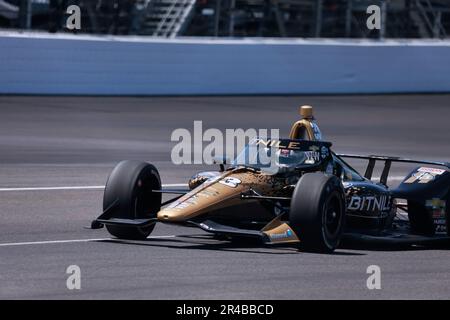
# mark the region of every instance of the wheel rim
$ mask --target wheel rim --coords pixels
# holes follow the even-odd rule
[[[336,194],[332,194],[328,199],[324,207],[324,228],[326,233],[329,237],[334,238],[339,232],[341,227],[342,213],[343,215],[339,196]]]
[[[152,207],[151,201],[148,200],[151,198],[151,189],[152,191],[151,185],[149,185],[148,181],[143,182],[145,180],[141,178],[137,181],[135,194],[134,199],[134,219],[142,218],[146,216],[150,215]],[[148,180],[150,179],[145,179]]]

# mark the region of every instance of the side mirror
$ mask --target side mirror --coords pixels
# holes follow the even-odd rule
[[[219,157],[214,157],[213,159],[213,163],[219,165],[220,169],[219,171],[222,172],[225,170],[225,165],[229,164],[229,158],[226,157],[226,156],[223,156]]]

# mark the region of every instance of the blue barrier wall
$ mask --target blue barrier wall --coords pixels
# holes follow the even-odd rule
[[[181,39],[170,40],[135,37],[105,37],[41,34],[24,34],[0,32],[0,94],[82,94],[107,95],[263,94],[372,93],[421,92],[450,92],[450,41],[388,41],[382,42],[360,41],[312,40],[239,40]]]

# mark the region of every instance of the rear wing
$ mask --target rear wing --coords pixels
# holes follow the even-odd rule
[[[369,160],[364,176],[365,178],[371,180],[376,161],[384,161],[384,167],[380,179],[380,183],[386,185],[388,178],[392,162],[403,163],[410,163],[431,165],[435,165],[445,167],[450,170],[450,162],[429,161],[425,160],[417,160],[405,158],[387,156],[369,155],[340,154],[339,154],[337,154],[338,157],[343,158],[348,158]]]

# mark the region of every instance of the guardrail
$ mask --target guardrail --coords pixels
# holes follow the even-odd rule
[[[249,94],[348,94],[369,93],[450,92],[450,41],[429,40],[393,41],[376,42],[368,41],[246,39],[242,40],[201,39],[197,38],[165,39],[138,37],[87,36],[62,34],[47,34],[0,32],[0,94],[135,95],[204,95]]]

